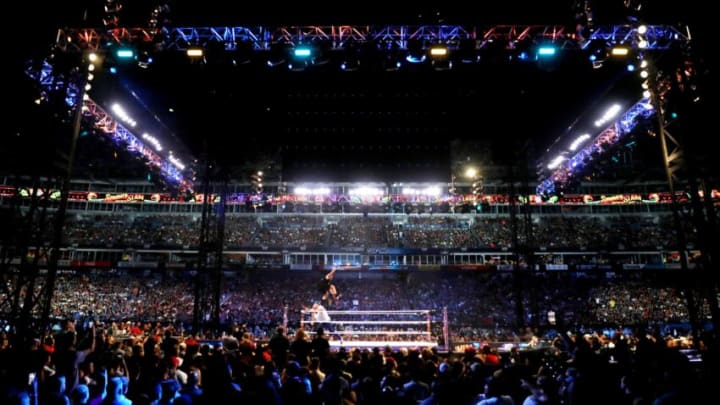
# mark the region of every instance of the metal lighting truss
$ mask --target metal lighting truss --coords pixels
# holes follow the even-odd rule
[[[666,50],[675,44],[684,43],[690,40],[690,34],[685,26],[685,33],[674,27],[665,25],[650,25],[644,26],[648,29],[644,35],[638,35],[638,27],[630,25],[616,25],[614,26],[601,26],[596,29],[582,45],[582,48],[586,48],[594,42],[599,42],[604,43],[609,46],[620,46],[620,45],[651,50]],[[640,47],[640,38],[647,42]]]
[[[334,50],[343,50],[351,44],[372,43],[378,44],[378,49],[384,51],[408,50],[410,44],[420,44],[424,49],[439,43],[451,50],[456,50],[466,46],[478,51],[487,47],[513,49],[527,43],[550,44],[560,49],[585,50],[592,44],[608,48],[621,45],[629,48],[643,50],[665,50],[678,43],[687,43],[690,39],[690,33],[669,25],[647,25],[644,33],[640,34],[637,26],[629,25],[595,26],[591,34],[583,38],[572,28],[562,25],[517,25],[511,24],[481,27],[453,25],[396,25],[364,26],[342,25],[318,26],[286,26],[274,27],[256,26],[174,27],[130,28],[118,27],[110,29],[80,28],[65,28],[58,31],[56,45],[57,49],[69,52],[93,51],[118,44],[125,45],[153,43],[162,51],[184,51],[191,47],[220,43],[226,51],[235,51],[244,43],[243,49],[251,49],[255,51],[269,51],[277,44],[293,47],[303,44],[322,42]],[[569,178],[577,166],[569,167],[563,166],[546,178],[540,180],[539,192],[554,191],[554,182]],[[573,162],[577,165],[577,160],[569,159],[563,163]],[[48,83],[55,79],[45,78]]]
[[[417,26],[401,25],[363,26],[344,25],[312,26],[269,27],[261,26],[247,27],[239,26],[134,28],[119,27],[105,30],[93,28],[64,28],[57,30],[56,45],[64,51],[98,50],[111,44],[127,44],[149,42],[161,44],[164,50],[184,51],[191,46],[202,46],[212,41],[224,43],[226,50],[235,50],[239,42],[250,42],[254,51],[270,50],[273,44],[280,43],[295,45],[305,42],[320,41],[329,41],[334,49],[343,49],[349,41],[360,43],[371,41],[387,42],[400,49],[407,49],[408,41],[423,40],[426,46],[440,43],[454,50],[465,40],[475,41],[475,49],[479,50],[498,40],[504,40],[506,48],[511,49],[520,41],[531,40],[546,43],[550,42],[561,48],[570,49],[584,49],[594,42],[601,42],[609,46],[621,44],[627,46],[638,47],[637,28],[630,25],[598,26],[588,38],[581,38],[573,28],[562,25],[496,25],[485,27],[450,25],[427,25]],[[672,26],[662,25],[647,25],[645,49],[666,49],[676,42],[689,40],[689,35]]]
[[[157,153],[149,146],[143,143],[139,138],[118,122],[100,106],[89,98],[85,100],[83,107],[83,115],[94,119],[94,127],[111,138],[113,142],[121,146],[124,146],[126,150],[143,158],[147,165],[156,168],[166,180],[173,184],[177,185],[182,190],[193,191],[193,183],[183,176],[182,172],[170,161]]]
[[[549,195],[555,193],[557,186],[566,184],[576,176],[589,164],[594,160],[594,156],[602,155],[604,151],[618,142],[636,126],[640,118],[649,118],[654,112],[654,108],[647,99],[641,99],[631,107],[615,121],[598,134],[591,142],[577,152],[567,158],[545,178],[541,178],[536,189],[537,195]]]
[[[141,157],[147,165],[156,169],[169,183],[177,186],[181,189],[191,191],[193,187],[193,183],[183,175],[182,171],[177,168],[170,160],[158,154],[148,145],[142,142],[140,138],[131,132],[109,114],[99,105],[88,96],[83,101],[83,117],[92,117],[94,128],[111,138],[115,144],[123,147],[128,151]],[[75,82],[60,75],[55,75],[52,66],[44,60],[40,69],[28,68],[25,72],[36,81],[40,86],[41,95],[47,97],[52,93],[63,89],[67,80],[67,89],[65,95],[65,103],[71,107],[76,105],[77,99],[81,93]]]

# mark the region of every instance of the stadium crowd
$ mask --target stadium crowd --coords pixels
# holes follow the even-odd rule
[[[51,309],[54,327],[18,348],[10,324],[0,337],[0,382],[0,403],[69,404],[374,404],[591,404],[598,403],[645,404],[695,403],[710,392],[710,383],[718,374],[718,360],[710,329],[690,329],[693,323],[710,320],[710,308],[701,288],[677,288],[673,275],[643,271],[605,272],[544,271],[516,273],[493,270],[413,271],[350,270],[335,280],[342,294],[332,310],[430,310],[432,335],[449,353],[421,346],[329,349],[342,334],[331,325],[301,324],[301,310],[318,301],[316,270],[240,268],[224,272],[220,294],[220,325],[207,324],[192,331],[195,279],[192,269],[111,268],[62,271],[58,277]],[[225,247],[277,247],[285,249],[430,248],[509,249],[513,238],[508,216],[462,215],[229,215],[226,224]],[[536,246],[550,250],[623,249],[661,249],[675,244],[668,217],[655,215],[553,216],[535,216],[532,230]],[[199,242],[199,216],[74,213],[72,214],[63,240],[67,247],[161,248],[196,247]],[[368,332],[368,339],[394,340],[376,326],[353,326],[353,331]],[[692,294],[698,313],[693,317],[688,308],[688,294]],[[519,243],[526,243],[524,225],[519,221]],[[696,243],[692,229],[687,230],[689,245]],[[43,284],[38,282],[33,293],[40,294]],[[527,328],[518,329],[519,317]]]
[[[707,335],[701,334],[696,342],[686,329],[667,330],[672,323],[687,325],[687,311],[679,292],[646,279],[605,280],[602,284],[564,274],[544,274],[529,280],[535,289],[527,292],[527,304],[558,314],[555,326],[546,315],[533,330],[513,330],[513,297],[508,276],[497,273],[416,274],[386,278],[337,281],[344,295],[336,308],[390,309],[448,309],[453,341],[462,351],[443,352],[423,347],[330,349],[333,332],[298,326],[299,309],[315,298],[314,284],[318,274],[311,272],[263,272],[245,273],[227,281],[223,287],[222,308],[226,329],[193,332],[186,327],[192,306],[190,280],[161,274],[94,273],[62,275],[53,308],[58,321],[52,329],[20,350],[13,350],[7,333],[1,335],[0,360],[2,403],[77,404],[362,404],[592,404],[597,403],[644,404],[701,403],[717,373],[716,353]],[[283,325],[283,306],[292,307],[287,330]],[[499,341],[511,343],[509,348],[492,344]],[[699,357],[689,355],[694,346]]]
[[[346,273],[339,282],[343,297],[332,306],[336,310],[430,310],[435,328],[441,328],[443,311],[447,309],[450,338],[452,345],[475,341],[513,341],[518,339],[516,305],[518,284],[510,272],[456,272]],[[606,279],[604,275],[584,277],[562,272],[529,274],[520,287],[526,323],[537,327],[536,333],[551,333],[561,327],[594,330],[605,328],[654,324],[663,325],[689,325],[691,320],[686,303],[686,290],[668,286],[668,282],[638,273]],[[188,327],[193,319],[194,289],[192,276],[189,272],[169,271],[163,273],[128,270],[100,271],[91,272],[79,271],[59,275],[52,307],[52,318],[86,321],[151,323],[160,322]],[[258,338],[266,338],[288,317],[288,326],[292,331],[300,326],[301,310],[319,299],[313,285],[319,274],[314,271],[270,270],[237,272],[223,279],[220,304],[220,322],[226,325],[243,324]],[[700,305],[700,318],[710,319],[708,303],[699,294],[695,299]],[[556,314],[556,322],[548,318],[549,312]]]
[[[501,249],[512,249],[512,232],[508,216],[442,215],[404,216],[382,215],[378,216],[348,215],[228,215],[225,224],[225,248],[230,249],[257,247],[291,249],[424,248],[448,249],[452,248]],[[532,232],[534,245],[551,250],[645,250],[670,249],[676,246],[671,217],[667,215],[544,215],[534,217]],[[189,215],[161,215],[76,213],[68,222],[65,237],[65,245],[80,247],[151,248],[197,248],[199,241],[200,217]],[[517,221],[519,244],[526,244],[527,233],[523,221]],[[693,228],[687,228],[685,237],[691,250],[698,243]]]

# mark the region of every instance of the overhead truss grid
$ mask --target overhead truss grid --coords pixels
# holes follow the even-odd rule
[[[485,27],[469,27],[457,25],[423,25],[419,26],[399,25],[369,26],[340,25],[320,26],[303,26],[271,27],[260,26],[248,27],[240,26],[133,28],[120,27],[106,30],[93,28],[63,28],[57,32],[56,45],[64,51],[95,51],[113,44],[129,44],[154,43],[158,49],[184,51],[193,46],[205,46],[213,42],[223,44],[225,50],[236,50],[241,43],[250,44],[252,49],[258,51],[269,51],[273,45],[280,44],[294,46],[301,44],[323,42],[338,50],[343,49],[351,44],[371,42],[386,44],[397,49],[407,49],[411,42],[416,41],[425,46],[444,45],[451,49],[457,49],[465,43],[479,51],[492,43],[500,43],[509,50],[525,40],[540,43],[550,43],[562,49],[585,49],[593,43],[601,42],[607,46],[621,45],[631,47],[638,47],[639,43],[636,26],[629,25],[597,26],[588,38],[577,34],[576,29],[561,25],[496,25]],[[688,41],[690,33],[672,26],[662,25],[649,25],[644,36],[646,42],[641,47],[648,49],[667,49],[675,43]]]

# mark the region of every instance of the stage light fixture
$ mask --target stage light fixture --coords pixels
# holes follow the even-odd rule
[[[351,57],[353,56],[349,57],[343,58],[345,59],[340,62],[340,69],[343,71],[355,71],[359,69],[360,67],[360,60],[356,57]]]
[[[202,58],[204,55],[204,51],[202,48],[198,47],[189,47],[186,52],[187,56],[194,59],[198,58]]]
[[[290,51],[290,47],[288,43],[282,42],[276,42],[271,44],[268,55],[267,62],[266,62],[268,67],[274,67],[279,66],[286,63],[288,59],[288,54]]]
[[[116,28],[120,22],[119,15],[123,8],[123,7],[119,0],[106,0],[106,3],[104,7],[104,16],[102,20],[104,27],[109,29]]]
[[[627,56],[630,52],[629,48],[624,46],[617,46],[612,48],[610,52],[612,56]]]
[[[450,52],[448,47],[443,44],[438,44],[430,47],[429,52],[431,60],[431,64],[435,70],[448,70],[453,68],[453,62],[449,56]]]
[[[291,59],[288,63],[288,69],[294,71],[303,71],[308,67],[314,64],[313,50],[310,46],[306,45],[299,45],[291,52]]]
[[[557,51],[556,47],[551,45],[543,45],[538,48],[537,53],[538,57],[551,57],[556,55]]]
[[[145,69],[149,67],[152,63],[153,59],[149,52],[141,52],[143,53],[139,53],[136,59],[139,67]]]
[[[261,194],[263,191],[263,178],[264,174],[263,171],[257,171],[250,176],[253,189],[257,194]]]
[[[312,51],[309,47],[305,46],[296,47],[293,53],[296,58],[301,59],[307,59],[311,57],[312,55]]]
[[[430,48],[430,55],[433,57],[439,58],[443,57],[447,57],[449,52],[447,46],[441,45],[435,45]]]
[[[405,59],[408,63],[415,64],[421,63],[425,62],[427,57],[427,53],[423,45],[422,40],[418,39],[412,39],[408,41],[406,58]]]
[[[126,60],[133,59],[135,55],[134,51],[132,49],[128,48],[118,48],[115,53],[116,56],[118,60]]]

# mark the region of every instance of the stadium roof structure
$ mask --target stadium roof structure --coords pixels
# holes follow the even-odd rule
[[[206,156],[240,177],[270,163],[287,179],[317,179],[325,176],[328,180],[422,178],[435,181],[448,179],[452,156],[450,141],[491,146],[473,146],[490,156],[485,163],[503,164],[518,159],[517,149],[529,148],[533,159],[540,159],[546,147],[580,118],[607,97],[616,96],[627,106],[637,101],[640,82],[626,64],[608,61],[602,69],[594,69],[583,46],[570,50],[562,45],[569,38],[578,45],[571,2],[518,2],[504,9],[494,6],[471,13],[461,7],[422,10],[398,5],[400,11],[391,13],[378,4],[346,5],[355,10],[349,13],[319,6],[289,5],[273,12],[212,2],[201,6],[194,2],[174,2],[167,33],[175,36],[171,42],[166,37],[164,53],[145,48],[134,55],[132,64],[115,60],[116,78],[95,83],[90,96],[106,110],[121,99],[167,141],[195,158]],[[418,32],[431,36],[445,28],[457,47],[468,34],[483,46],[483,61],[466,70],[457,63],[453,69],[419,69],[405,58],[402,67],[351,71],[314,65],[307,69],[289,68],[291,62],[269,68],[270,42],[263,42],[264,27],[274,27],[276,34],[297,46],[297,39],[319,37],[332,32],[331,27],[346,27],[349,37],[386,32],[384,38],[397,45],[402,27],[414,27],[405,39]],[[86,1],[88,20],[78,21],[82,9],[55,9],[58,20],[47,22],[48,35],[33,34],[71,49],[84,34],[87,43],[92,43],[91,31],[79,31],[73,27],[102,27],[97,6]],[[538,27],[559,27],[543,34],[561,44],[559,59],[540,61],[535,53],[524,59],[519,50],[511,54],[491,55],[493,39],[519,41]],[[106,144],[100,147],[81,146],[88,156],[81,162],[91,174],[101,165],[109,176],[122,174],[113,167],[132,167],[129,176],[145,175],[143,163],[116,153]],[[198,39],[215,36],[235,56],[223,62],[208,63],[209,51],[201,64],[184,53]],[[146,27],[152,7],[125,0],[120,25],[124,27]],[[633,25],[621,2],[595,11],[595,23]],[[677,22],[684,12],[656,7],[645,14],[659,23]],[[252,57],[238,55],[242,49],[229,49],[227,38],[251,39]],[[19,52],[26,59],[47,52],[48,42],[40,50]],[[117,37],[143,36],[143,30],[118,31]],[[22,133],[25,124],[20,121],[8,133]],[[332,60],[322,64],[340,66],[342,61]],[[503,63],[486,62],[494,58],[503,59]],[[496,22],[512,22],[512,25],[492,25]],[[19,142],[22,148],[36,141]],[[44,125],[52,128],[52,117]],[[482,27],[476,32],[466,27]]]

